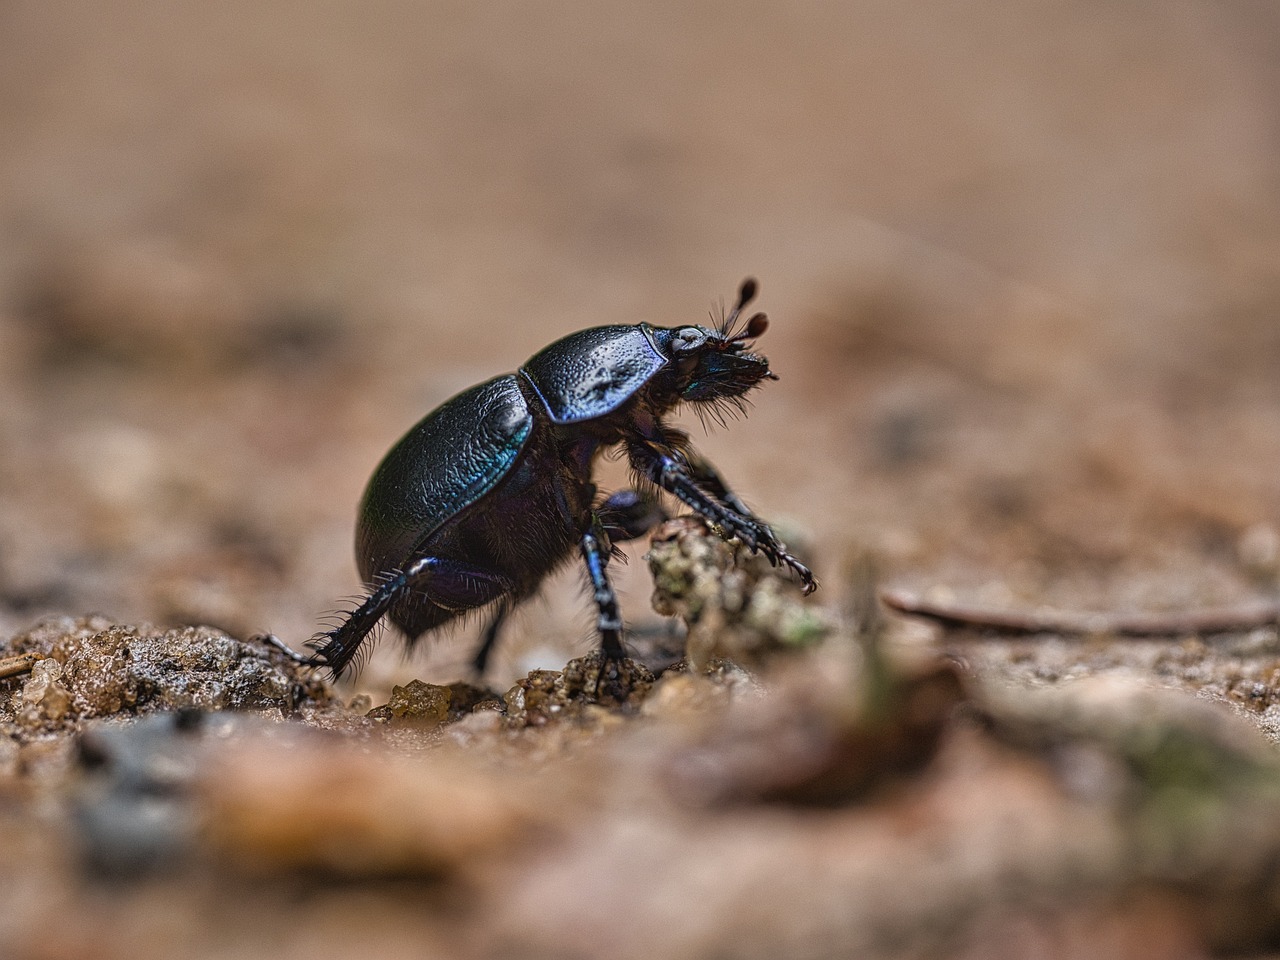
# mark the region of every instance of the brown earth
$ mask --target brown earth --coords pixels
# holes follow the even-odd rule
[[[1280,12],[1260,0],[1037,5],[753,4],[546,5],[377,2],[181,4],[16,1],[0,8],[0,656],[39,651],[41,671],[0,680],[2,869],[20,871],[0,914],[0,935],[32,956],[133,955],[138,931],[165,945],[200,941],[206,955],[344,953],[590,956],[1174,956],[1277,947],[1269,875],[1273,758],[1235,714],[1277,737],[1280,642],[1274,625],[1217,636],[1002,638],[893,620],[889,638],[908,679],[957,658],[963,706],[910,772],[899,771],[904,742],[873,736],[823,684],[854,645],[870,559],[882,584],[947,602],[1006,611],[1175,613],[1280,600]],[[634,715],[569,692],[571,722],[510,728],[529,702],[557,704],[557,670],[592,647],[578,575],[565,574],[510,629],[491,676],[493,698],[451,713],[428,688],[436,723],[399,725],[392,688],[458,680],[478,628],[424,646],[409,661],[389,642],[337,700],[248,636],[270,630],[297,648],[358,584],[349,549],[355,502],[376,459],[427,409],[571,330],[598,322],[695,322],[751,273],[773,322],[761,345],[783,379],[761,391],[749,418],[697,440],[740,491],[811,555],[824,587],[809,602],[838,629],[824,646],[703,685],[690,673],[660,677]],[[82,799],[96,722],[78,683],[109,676],[124,714],[185,707],[216,711],[192,732],[200,763],[240,773],[177,782],[200,810],[253,811],[277,795],[303,818],[338,788],[306,776],[341,769],[379,802],[342,809],[273,858],[260,853],[292,817],[266,808],[266,834],[159,836],[129,880],[105,883],[66,846],[79,810],[115,809]],[[719,741],[691,718],[750,708],[756,695],[778,708],[743,720],[768,759],[817,741],[891,781],[816,813],[760,784],[749,747]],[[746,765],[727,780],[659,776],[697,734]],[[621,579],[628,618],[647,624],[651,578],[638,545]],[[463,824],[404,812],[456,780]],[[143,745],[102,747],[105,756],[166,755],[176,734],[142,718]],[[371,849],[418,852],[350,867],[351,843],[407,816]],[[1166,740],[1185,745],[1171,781],[1151,772]],[[829,783],[818,760],[789,786]],[[1169,820],[1166,790],[1198,799]],[[1148,714],[1165,733],[1128,736]]]

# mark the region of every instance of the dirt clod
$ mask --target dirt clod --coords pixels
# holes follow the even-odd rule
[[[429,728],[436,727],[449,717],[453,692],[449,687],[427,684],[419,680],[415,680],[404,686],[393,687],[390,700],[386,705],[370,710],[367,715],[370,719],[383,720]]]
[[[190,709],[208,711],[231,710],[268,711],[280,716],[327,706],[330,697],[325,687],[308,671],[268,645],[243,642],[211,628],[193,627],[163,631],[152,628],[120,626],[92,618],[76,620],[61,618],[47,621],[7,642],[3,653],[38,655],[29,677],[19,675],[0,680],[0,725],[16,725],[20,736],[78,728],[85,721],[95,718]]]
[[[831,625],[820,609],[802,600],[798,586],[783,572],[771,567],[763,557],[751,553],[742,542],[718,537],[700,517],[684,516],[665,522],[652,537],[647,559],[654,581],[653,608],[661,614],[681,617],[687,625],[686,655],[695,668],[703,669],[717,656],[749,666],[757,665],[780,651],[794,651],[812,645],[830,633]]]

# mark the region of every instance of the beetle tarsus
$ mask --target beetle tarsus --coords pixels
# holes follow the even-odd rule
[[[312,665],[312,658],[298,652],[287,645],[278,637],[271,633],[261,633],[248,636],[248,642],[258,642],[274,648],[296,664],[305,665]]]
[[[768,524],[753,513],[750,509],[728,486],[714,466],[704,458],[693,454],[685,454],[692,476],[699,485],[723,504],[747,519],[754,522],[757,528],[753,540],[743,539],[752,549],[764,552],[772,566],[785,565],[801,579],[804,596],[815,591],[818,584],[810,569],[787,551]]]
[[[391,606],[397,601],[409,582],[409,574],[404,571],[396,571],[382,579],[382,583],[365,598],[359,606],[345,614],[343,622],[336,628],[318,634],[306,644],[315,651],[309,659],[312,665],[329,669],[336,680],[342,674],[354,658],[364,640]]]
[[[667,453],[644,442],[631,443],[629,450],[633,467],[679,499],[697,513],[739,539],[753,552],[763,555],[772,566],[784,565],[799,577],[806,595],[816,590],[817,582],[808,567],[788,552],[767,524],[749,512],[740,511],[726,501],[741,502],[728,488],[713,469],[698,470],[694,465],[700,458],[683,456],[675,452]]]

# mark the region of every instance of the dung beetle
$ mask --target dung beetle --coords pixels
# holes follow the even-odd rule
[[[711,464],[694,452],[687,434],[667,425],[664,419],[684,402],[722,422],[725,411],[744,408],[744,395],[767,379],[776,379],[764,357],[751,352],[752,342],[768,328],[764,313],[756,313],[738,328],[745,306],[756,297],[756,282],[748,278],[741,286],[736,306],[714,326],[607,325],[582,330],[550,344],[520,368],[465,390],[432,411],[392,448],[372,475],[360,506],[356,536],[357,567],[370,592],[337,626],[312,638],[310,662],[340,675],[351,664],[367,635],[386,615],[412,644],[425,634],[469,612],[492,605],[495,611],[473,662],[481,675],[505,617],[578,549],[593,588],[602,653],[607,660],[621,660],[623,624],[606,568],[614,543],[639,537],[661,519],[655,485],[771,561],[795,571],[808,594],[817,587],[812,573],[728,487]],[[601,499],[592,478],[593,465],[605,449],[621,446],[645,494],[627,489]]]

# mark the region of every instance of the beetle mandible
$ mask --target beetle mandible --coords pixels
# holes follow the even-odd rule
[[[745,307],[755,298],[757,282],[747,278],[730,313],[714,326],[608,325],[581,330],[549,345],[520,368],[463,391],[427,415],[392,448],[372,475],[359,509],[355,556],[369,595],[334,628],[313,637],[311,663],[329,668],[336,677],[348,668],[369,633],[385,615],[410,642],[466,613],[492,605],[495,610],[473,662],[482,675],[502,622],[513,607],[533,595],[545,577],[579,550],[594,593],[601,649],[606,660],[621,660],[623,623],[606,570],[614,543],[640,537],[662,516],[653,498],[627,489],[599,499],[592,475],[594,464],[604,449],[621,445],[641,486],[660,488],[771,562],[794,570],[807,594],[817,587],[812,573],[729,488],[712,465],[693,450],[688,435],[664,422],[677,407],[687,402],[717,417],[726,405],[743,409],[743,396],[773,375],[766,358],[750,350],[769,322],[758,312],[739,326]]]

